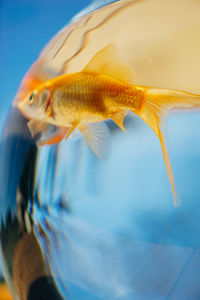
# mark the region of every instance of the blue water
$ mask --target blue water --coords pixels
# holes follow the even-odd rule
[[[200,207],[199,203],[200,193],[199,177],[200,163],[200,137],[199,129],[200,113],[174,114],[169,119],[165,133],[174,173],[177,191],[181,203],[180,207],[174,208],[170,187],[158,139],[150,129],[139,119],[129,115],[125,122],[127,133],[122,132],[110,123],[111,137],[111,158],[102,162],[91,153],[83,139],[62,142],[59,146],[43,147],[37,154],[33,194],[27,192],[22,178],[25,165],[25,158],[29,157],[30,151],[36,152],[36,147],[19,112],[11,111],[1,147],[0,193],[1,201],[0,217],[2,223],[6,223],[8,211],[14,219],[17,207],[15,196],[20,183],[31,199],[27,210],[32,214],[34,232],[42,251],[47,269],[54,279],[59,290],[66,298],[70,295],[71,299],[95,300],[100,299],[187,299],[199,299],[199,271],[200,267],[199,254],[200,233],[199,222]],[[13,98],[24,74],[35,59],[46,42],[77,13],[91,2],[78,0],[70,2],[64,0],[50,1],[2,0],[0,4],[0,36],[1,44],[0,77],[1,87],[0,91],[1,119],[0,126],[3,127]],[[34,176],[30,171],[27,176]],[[34,166],[29,166],[31,171]]]

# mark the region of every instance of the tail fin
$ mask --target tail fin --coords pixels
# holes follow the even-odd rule
[[[185,109],[200,107],[200,96],[190,93],[180,91],[164,89],[150,88],[145,88],[145,94],[143,102],[139,110],[133,112],[141,118],[151,127],[158,137],[160,141],[162,151],[165,163],[173,194],[174,204],[176,206],[178,205],[176,196],[174,179],[170,160],[164,140],[161,128],[163,116],[170,110],[178,108]]]

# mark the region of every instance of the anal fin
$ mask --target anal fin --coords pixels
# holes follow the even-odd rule
[[[127,112],[124,110],[122,110],[118,112],[113,114],[111,117],[111,118],[123,131],[127,131],[126,130],[124,127],[123,122]]]

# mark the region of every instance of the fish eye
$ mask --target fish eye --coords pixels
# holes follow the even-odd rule
[[[29,102],[32,103],[35,97],[35,93],[34,92],[30,95],[29,100]]]
[[[36,101],[38,93],[38,91],[36,90],[32,92],[28,98],[28,101],[27,99],[28,104],[32,106],[35,105],[36,105]]]

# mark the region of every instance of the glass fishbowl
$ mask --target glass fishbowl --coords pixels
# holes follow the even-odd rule
[[[107,159],[101,159],[92,152],[83,138],[78,135],[53,145],[38,146],[39,134],[32,137],[28,125],[29,118],[23,115],[15,105],[11,109],[5,125],[1,141],[0,156],[0,210],[1,224],[0,233],[2,261],[5,278],[15,300],[48,299],[80,299],[89,300],[112,299],[129,300],[200,299],[200,293],[200,229],[199,225],[200,207],[199,201],[200,197],[200,134],[199,130],[200,114],[197,108],[171,111],[163,123],[164,133],[175,179],[176,191],[180,206],[174,207],[172,191],[166,170],[158,137],[145,122],[129,111],[124,121],[125,133],[111,120],[106,121],[110,134],[110,151]],[[40,83],[55,78],[60,75],[80,72],[97,52],[111,43],[115,45],[122,61],[131,68],[134,75],[135,85],[184,91],[200,95],[200,2],[195,0],[170,0],[166,1],[154,0],[121,0],[119,1],[93,1],[91,5],[73,18],[45,47],[26,75],[14,100],[15,104],[23,99],[31,91],[33,80]]]

